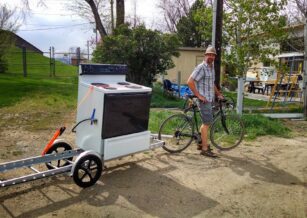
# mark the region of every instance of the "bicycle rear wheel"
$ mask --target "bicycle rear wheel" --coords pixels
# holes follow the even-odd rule
[[[194,129],[193,123],[192,122],[189,117],[183,114],[176,114],[171,116],[164,121],[160,127],[158,137],[158,139],[164,141],[165,143],[163,147],[163,149],[171,153],[175,153],[180,152],[187,148],[191,143],[193,139]]]
[[[221,150],[229,150],[234,148],[240,144],[244,136],[244,125],[242,121],[239,116],[232,114],[227,114],[223,116],[218,116],[213,123],[210,129],[210,139],[213,145],[217,148]]]

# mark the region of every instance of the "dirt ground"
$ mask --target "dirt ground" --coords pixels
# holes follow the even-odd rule
[[[200,156],[195,144],[182,153],[175,155],[167,154],[162,148],[113,161],[105,163],[107,167],[99,181],[92,187],[85,189],[78,188],[70,177],[63,175],[14,186],[1,188],[0,201],[0,217],[137,217],[232,217],[307,217],[307,121],[286,121],[288,126],[294,130],[294,137],[287,139],[268,136],[258,138],[254,141],[245,141],[237,148],[231,151],[219,153],[220,158],[212,159]],[[0,163],[4,162],[39,155],[51,135],[50,130],[30,131],[25,130],[22,125],[2,126],[0,133]],[[70,134],[64,134],[64,138],[74,145],[74,136]],[[6,178],[7,174],[0,174],[0,179]]]

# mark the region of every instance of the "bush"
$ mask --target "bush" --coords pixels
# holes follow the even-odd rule
[[[166,70],[172,68],[174,65],[172,61],[172,56],[178,56],[179,54],[177,50],[180,44],[178,39],[175,35],[167,34],[162,34],[161,32],[149,30],[143,26],[139,26],[131,29],[126,25],[122,25],[115,29],[113,35],[110,35],[104,38],[102,43],[97,48],[94,52],[94,61],[98,63],[119,64],[126,64],[128,67],[128,71],[127,80],[141,85],[151,86],[154,81],[157,74],[164,74]]]

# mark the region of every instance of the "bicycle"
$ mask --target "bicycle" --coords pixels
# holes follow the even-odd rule
[[[195,101],[197,97],[189,94],[188,98],[190,99],[189,106],[185,109],[183,113],[174,114],[169,117],[161,124],[158,135],[158,139],[165,142],[163,149],[171,153],[177,153],[182,151],[186,149],[192,142],[194,140],[199,144],[201,144],[201,134],[199,131],[199,125],[198,120],[199,112],[198,107]],[[227,100],[218,100],[218,108],[214,107],[214,120],[210,127],[210,140],[213,146],[221,150],[229,150],[234,148],[240,144],[244,136],[244,125],[241,119],[238,115],[231,113],[227,114],[224,110],[224,106]],[[187,113],[192,111],[192,116]]]
[[[224,99],[227,101],[222,102],[222,107],[223,105],[224,110],[234,110],[236,108],[236,104],[234,100],[231,96],[224,96]],[[186,99],[183,106],[183,111],[189,108],[189,104],[190,98],[189,100],[189,95],[186,95],[185,97]]]

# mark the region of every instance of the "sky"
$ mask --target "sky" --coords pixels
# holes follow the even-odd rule
[[[67,52],[72,47],[79,47],[84,50],[87,50],[87,41],[91,40],[95,40],[94,25],[72,12],[66,9],[65,2],[74,0],[44,0],[47,7],[37,7],[38,0],[29,0],[32,11],[31,15],[27,18],[26,23],[22,24],[17,32],[17,34],[41,50],[45,52],[49,51],[50,46],[54,47],[56,52]],[[125,10],[126,16],[133,16],[134,12],[134,5],[136,5],[136,15],[145,22],[147,27],[153,27],[157,21],[159,10],[156,6],[158,0],[125,0]],[[16,8],[18,13],[21,9],[21,4],[22,0],[1,0],[1,3],[7,4],[11,8]]]

